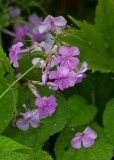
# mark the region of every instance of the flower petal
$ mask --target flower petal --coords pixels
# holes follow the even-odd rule
[[[54,22],[56,26],[65,26],[67,22],[65,18],[63,16],[59,16],[54,18]]]
[[[89,138],[85,136],[83,136],[82,140],[83,146],[87,148],[92,146],[94,144],[94,140]]]
[[[41,108],[46,105],[46,100],[40,97],[38,97],[35,102],[35,105]]]
[[[17,127],[21,130],[27,130],[29,127],[29,121],[27,121],[23,118],[19,118],[21,119],[18,119],[16,123]]]
[[[88,127],[83,131],[85,132],[83,132],[85,136],[92,139],[96,139],[97,137],[97,133],[89,127]]]
[[[73,138],[71,142],[71,146],[74,148],[79,149],[81,148],[81,137],[77,137]]]
[[[42,109],[39,111],[39,115],[40,119],[48,116],[48,110],[46,109]]]
[[[68,47],[62,46],[61,46],[59,50],[59,54],[64,56],[68,56],[68,54],[70,50]]]
[[[41,34],[45,32],[47,32],[51,29],[51,25],[49,23],[47,24],[42,25],[44,24],[40,25],[39,24],[39,28],[38,26],[39,31]]]
[[[71,47],[69,53],[70,56],[80,55],[80,51],[79,51],[78,47]]]

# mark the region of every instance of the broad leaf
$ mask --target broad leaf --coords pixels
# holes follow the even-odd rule
[[[16,128],[16,127],[11,130],[10,132],[10,129],[8,135],[6,132],[5,134],[15,140],[27,146],[32,147],[36,150],[37,150],[43,147],[45,140],[46,142],[49,138],[51,136],[63,129],[66,123],[66,119],[68,118],[68,112],[69,108],[68,105],[65,100],[61,97],[57,95],[55,95],[56,97],[58,106],[57,107],[55,113],[52,114],[52,116],[45,118],[44,117],[41,121],[41,125],[37,128],[36,129],[31,127],[26,131],[22,131]],[[20,108],[20,106],[22,106],[24,102],[24,97],[26,101],[27,96],[29,97],[27,98],[32,98],[33,96],[30,90],[28,90],[24,89],[22,94],[26,96],[19,96],[19,102],[18,100],[19,106],[19,110]],[[55,93],[47,88],[49,87],[38,87],[38,92],[41,96],[45,96],[49,97],[49,96],[54,94]],[[33,105],[33,101],[30,107],[32,109],[38,108]],[[35,98],[34,96],[34,104],[35,102],[36,96]],[[30,92],[30,96],[29,94]],[[27,140],[26,138],[27,136]]]
[[[3,160],[30,160],[29,156],[19,153],[15,152],[7,151],[0,151],[0,159]]]
[[[104,112],[103,119],[104,127],[105,131],[109,137],[112,143],[114,144],[114,129],[113,131],[114,125],[114,99],[110,100],[107,104]]]
[[[75,96],[70,97],[68,101],[70,108],[70,112],[67,124],[68,127],[80,126],[81,125],[86,124],[92,121],[94,118],[97,112],[97,108],[96,107],[92,105],[88,105],[86,101],[83,97],[77,95],[73,95]]]
[[[17,94],[17,90],[13,90],[13,88],[7,92],[0,100],[0,133],[1,133],[11,119],[13,115],[14,110],[16,110],[16,102]],[[0,96],[2,95],[4,91],[8,88],[11,83],[15,81],[15,76],[14,78],[13,70],[10,64],[8,57],[6,57],[6,56],[2,49],[0,49],[0,63],[1,61],[0,66]],[[16,85],[13,87],[17,87]]]
[[[97,133],[98,137],[95,141],[94,145],[93,146],[89,148],[85,148],[83,147],[80,149],[75,149],[71,147],[71,141],[73,137],[74,137],[71,129],[70,129],[66,131],[62,131],[64,132],[60,134],[57,140],[55,148],[55,152],[57,159],[58,160],[72,160],[70,159],[77,160],[110,160],[112,158],[113,154],[113,147],[110,143],[108,139],[106,138],[102,128],[100,127],[96,124],[90,124],[92,125],[88,125]],[[84,127],[82,127],[83,129],[76,128],[76,130],[81,131],[85,130],[84,129]],[[66,135],[67,133],[67,137]],[[75,133],[74,134],[75,136]]]
[[[49,154],[45,151],[41,150],[39,150],[39,151],[35,153],[30,156],[31,160],[38,160],[36,159],[41,160],[53,160]]]
[[[15,151],[13,150],[24,149],[31,149],[27,147],[21,144],[20,144],[13,140],[4,136],[0,135],[0,150]]]

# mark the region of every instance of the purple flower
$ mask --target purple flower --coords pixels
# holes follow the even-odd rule
[[[16,26],[16,34],[19,39],[25,38],[24,37],[26,34],[29,28],[28,25],[23,25],[25,26]]]
[[[39,15],[38,17],[36,13],[33,13],[33,14],[29,16],[29,22],[34,25],[39,25],[42,19],[41,17],[40,19]]]
[[[76,83],[78,83],[82,82],[82,79],[86,77],[86,74],[83,72],[86,72],[88,70],[87,65],[88,67],[88,63],[87,62],[83,62],[83,63],[80,70],[79,71],[77,67],[76,69],[77,73],[76,74]]]
[[[89,127],[88,127],[81,133],[82,132],[78,132],[74,135],[76,136],[72,139],[71,144],[71,145],[73,148],[80,149],[81,147],[81,142],[85,148],[90,147],[94,144],[95,140],[97,137],[97,135],[95,131],[94,131]]]
[[[21,130],[27,130],[28,129],[30,125],[34,128],[37,128],[40,124],[39,116],[38,111],[39,110],[35,110],[29,111],[31,110],[26,110],[26,113],[20,113],[20,117],[22,117],[18,119],[16,123],[17,127]]]
[[[69,86],[74,86],[75,85],[76,77],[76,73],[73,71],[69,72],[69,69],[66,67],[59,67],[57,71],[51,71],[49,75],[49,79],[56,79],[53,83],[56,85],[52,85],[51,88],[51,89],[56,90],[57,90],[59,87],[61,91],[62,89],[62,91],[66,88],[71,87]]]
[[[9,54],[10,60],[10,64],[13,63],[13,66],[16,68],[19,66],[17,61],[18,59],[18,53],[22,50],[19,48],[23,46],[24,45],[20,42],[16,43],[18,44],[13,45],[11,49]]]
[[[35,105],[39,107],[38,111],[39,109],[39,115],[40,119],[48,116],[48,113],[50,115],[55,112],[55,110],[57,106],[56,100],[55,96],[51,95],[50,97],[46,98],[44,98],[38,97],[36,101],[35,100]]]
[[[49,32],[47,31],[51,30],[55,32],[56,31],[58,33],[61,27],[66,25],[67,22],[65,18],[61,16],[55,17],[54,17],[50,15],[48,15],[43,22],[40,23],[43,24],[39,26],[39,29],[40,33]]]
[[[61,65],[61,66],[68,67],[72,69],[75,69],[79,62],[79,59],[75,57],[72,57],[80,54],[78,47],[77,49],[77,47],[73,47],[69,48],[64,46],[61,46],[59,50],[59,53],[61,56],[53,60],[54,64],[57,65],[61,62],[62,62]]]
[[[19,17],[21,12],[19,8],[17,8],[9,7],[8,10],[9,10],[9,14],[12,20],[13,19]]]

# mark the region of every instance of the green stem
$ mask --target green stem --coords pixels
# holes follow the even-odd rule
[[[39,60],[35,65],[30,68],[21,76],[8,87],[2,94],[1,93],[0,100],[12,87],[20,80],[27,74],[37,66],[40,62]],[[42,59],[41,58],[41,60],[42,60]]]

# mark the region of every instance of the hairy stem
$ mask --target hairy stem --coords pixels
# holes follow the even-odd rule
[[[8,87],[2,94],[1,93],[0,100],[12,87],[19,81],[32,70],[41,62],[39,60],[35,65],[30,68],[21,76]],[[41,60],[42,60],[42,59],[41,58]]]

